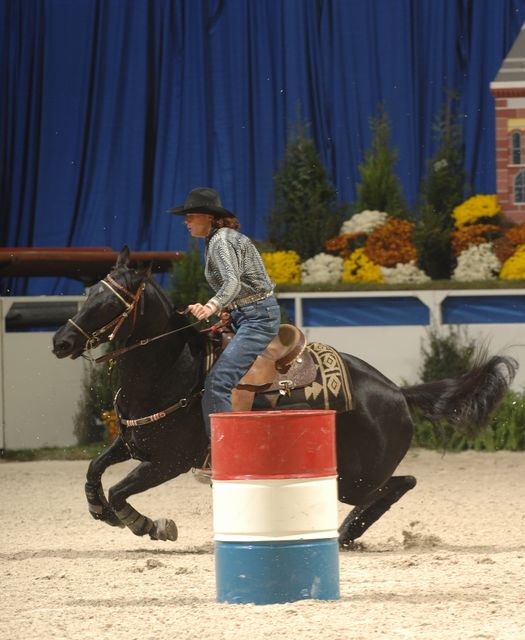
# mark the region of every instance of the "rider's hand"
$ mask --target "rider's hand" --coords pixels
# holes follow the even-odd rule
[[[210,304],[203,305],[199,303],[188,305],[187,310],[194,316],[199,320],[206,320],[217,311],[211,307],[213,306]]]

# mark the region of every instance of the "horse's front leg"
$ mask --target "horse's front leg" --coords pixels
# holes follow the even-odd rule
[[[106,469],[110,466],[127,460],[131,457],[123,439],[119,436],[108,448],[90,462],[86,478],[85,491],[90,512],[93,518],[100,520],[112,526],[125,527],[109,505],[102,487],[101,478]]]
[[[171,465],[165,467],[157,462],[142,462],[121,481],[109,489],[108,494],[110,506],[123,524],[129,528],[135,535],[142,536],[148,534],[152,540],[176,540],[178,535],[175,521],[163,518],[153,521],[148,517],[141,514],[126,501],[129,496],[142,492],[159,485],[178,475],[179,471],[175,471]]]

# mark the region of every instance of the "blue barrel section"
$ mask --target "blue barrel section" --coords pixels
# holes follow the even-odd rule
[[[212,430],[212,465],[215,554],[217,601],[238,604],[275,604],[307,599],[334,600],[339,598],[339,551],[337,533],[337,483],[335,437],[335,412],[323,410],[213,414],[211,418]]]
[[[260,605],[291,602],[306,599],[335,600],[340,598],[339,579],[339,551],[337,539],[284,542],[215,542],[215,556],[217,583],[217,602],[244,604],[252,603]]]

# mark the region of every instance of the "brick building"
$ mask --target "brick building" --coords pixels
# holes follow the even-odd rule
[[[503,63],[495,79],[490,86],[491,92],[495,99],[496,119],[496,154],[497,188],[498,199],[506,216],[517,222],[525,222],[525,24]]]

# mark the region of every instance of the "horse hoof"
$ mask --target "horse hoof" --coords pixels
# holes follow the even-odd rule
[[[178,532],[176,524],[173,520],[169,520],[165,518],[162,518],[154,521],[154,526],[149,535],[151,539],[164,541],[168,540],[172,541],[176,541],[178,537]]]

